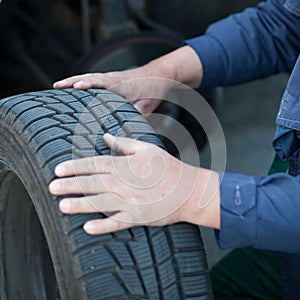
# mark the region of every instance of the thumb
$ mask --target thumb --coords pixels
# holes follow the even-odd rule
[[[146,143],[129,138],[123,137],[115,137],[108,133],[104,134],[103,138],[108,147],[112,150],[118,153],[125,155],[133,155],[145,148]]]

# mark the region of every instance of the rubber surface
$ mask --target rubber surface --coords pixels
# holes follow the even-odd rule
[[[0,100],[0,159],[3,164],[0,170],[0,265],[1,299],[79,299],[211,299],[211,292],[207,265],[199,228],[189,224],[178,224],[170,226],[153,228],[139,227],[115,233],[96,236],[87,235],[81,227],[87,220],[101,217],[101,214],[75,215],[62,215],[58,208],[59,197],[55,198],[49,194],[47,186],[54,177],[54,168],[60,162],[70,159],[96,155],[111,155],[102,138],[105,131],[120,136],[126,136],[164,146],[146,120],[128,103],[122,98],[106,90],[91,89],[86,91],[66,89],[28,93]]]

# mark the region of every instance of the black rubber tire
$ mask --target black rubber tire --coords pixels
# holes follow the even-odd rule
[[[183,223],[170,226],[153,228],[139,227],[111,234],[91,236],[84,232],[82,226],[87,219],[100,218],[101,214],[91,214],[63,215],[58,208],[59,197],[55,198],[48,193],[48,185],[54,177],[54,168],[58,163],[69,159],[97,155],[110,154],[101,137],[106,131],[116,135],[127,136],[150,142],[162,147],[163,145],[145,119],[124,99],[108,91],[93,89],[85,91],[66,89],[28,93],[0,100],[0,159],[2,163],[0,170],[0,296],[2,300],[27,299],[158,299],[211,299],[211,293],[206,258],[198,226]]]

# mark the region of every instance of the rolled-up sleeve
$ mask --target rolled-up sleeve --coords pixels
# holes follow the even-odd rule
[[[264,77],[283,71],[291,71],[296,60],[300,49],[300,18],[285,8],[282,0],[269,0],[260,4],[255,8],[250,8],[241,13],[232,15],[224,19],[209,26],[205,35],[184,41],[192,47],[198,55],[203,65],[203,79],[199,89],[204,89],[219,85],[230,85],[245,82]]]
[[[221,185],[221,229],[216,231],[216,237],[220,248],[231,248],[248,247],[298,253],[300,249],[300,176],[293,177],[293,176],[283,173],[266,176],[258,177],[228,173],[220,173]]]

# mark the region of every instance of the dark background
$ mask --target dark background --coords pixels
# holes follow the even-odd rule
[[[0,98],[22,92],[50,88],[53,81],[64,77],[73,74],[75,65],[87,53],[93,50],[96,45],[130,34],[147,30],[157,31],[163,28],[164,33],[177,35],[179,39],[182,39],[198,35],[204,32],[208,24],[225,16],[230,13],[239,11],[248,6],[255,5],[258,1],[206,0],[110,0],[84,1],[64,0],[2,0],[0,7]],[[146,17],[146,21],[140,16],[141,12]]]

